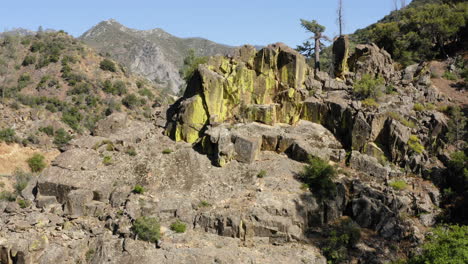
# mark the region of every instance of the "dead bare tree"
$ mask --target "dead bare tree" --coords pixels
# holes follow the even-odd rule
[[[406,7],[406,0],[400,0],[400,9],[401,9],[405,7]]]
[[[393,0],[394,10],[397,11],[398,9],[398,0]]]
[[[342,0],[338,0],[338,4],[337,13],[338,16],[337,20],[339,27],[339,36],[342,36],[343,34],[344,23],[343,14],[343,2]]]

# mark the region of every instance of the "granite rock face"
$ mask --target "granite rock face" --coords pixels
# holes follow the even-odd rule
[[[305,87],[306,77],[311,71],[307,65],[303,56],[283,44],[278,43],[267,47],[257,52],[254,47],[245,46],[240,49],[237,55],[231,58],[221,57],[214,57],[205,65],[201,65],[196,72],[190,82],[184,96],[172,107],[168,121],[167,134],[177,141],[183,140],[191,143],[200,138],[208,125],[226,122],[246,120],[261,122],[267,124],[281,123],[294,124],[300,119],[301,107],[301,102],[305,97],[306,91]]]

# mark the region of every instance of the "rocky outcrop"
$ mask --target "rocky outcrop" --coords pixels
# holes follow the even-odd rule
[[[201,143],[205,153],[213,155],[217,165],[223,166],[229,161],[234,159],[241,162],[248,163],[252,163],[259,155],[261,150],[285,153],[291,158],[295,160],[304,162],[308,161],[309,156],[315,156],[327,160],[338,162],[344,161],[345,157],[345,151],[342,147],[341,143],[335,138],[333,134],[321,125],[303,120],[301,120],[295,126],[281,125],[270,126],[258,123],[239,124],[235,126],[223,125],[209,128],[206,132],[206,136]]]
[[[359,79],[365,74],[369,74],[374,77],[382,76],[387,82],[394,79],[396,72],[393,66],[393,61],[389,53],[374,44],[361,44],[356,46],[355,50],[348,60],[349,67],[350,71],[354,73],[354,79]]]
[[[237,55],[232,58],[214,57],[205,65],[201,65],[195,73],[189,84],[184,96],[169,111],[167,134],[177,141],[183,140],[189,142],[194,142],[201,137],[208,125],[233,121],[256,121],[268,124],[281,123],[293,124],[299,120],[301,111],[301,103],[307,93],[306,88],[306,78],[311,72],[303,56],[283,44],[273,44],[257,52],[254,47],[248,46],[242,47]]]
[[[345,75],[349,71],[348,66],[348,62],[347,62],[349,55],[349,39],[347,35],[344,35],[339,37],[334,41],[333,46],[333,67],[334,77],[344,79]]]

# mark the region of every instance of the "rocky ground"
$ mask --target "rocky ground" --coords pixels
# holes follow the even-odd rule
[[[433,226],[439,212],[440,193],[434,185],[419,176],[437,172],[444,164],[436,157],[443,152],[447,116],[434,109],[414,111],[414,102],[444,104],[447,100],[430,81],[430,73],[424,64],[416,65],[399,72],[392,69],[390,56],[375,46],[358,46],[361,57],[349,65],[352,71],[344,80],[337,80],[322,72],[314,73],[298,53],[278,43],[257,52],[253,47],[243,47],[235,58],[216,58],[206,66],[201,66],[185,96],[169,109],[165,106],[156,109],[151,122],[139,120],[124,112],[116,112],[97,123],[95,131],[90,135],[78,135],[54,158],[46,169],[33,177],[15,200],[0,201],[0,263],[323,263],[327,263],[322,246],[334,224],[350,219],[360,227],[361,240],[348,250],[351,263],[383,263],[397,259],[418,246],[423,240],[427,228]],[[324,200],[317,197],[317,190],[304,186],[299,177],[310,155],[322,158],[337,168],[338,176],[335,180],[337,191],[333,196]],[[378,100],[379,107],[368,107],[352,96],[352,83],[365,73],[379,73],[396,89]],[[161,222],[162,237],[158,245],[138,240],[131,228],[133,222],[141,216],[154,216]],[[187,232],[176,233],[169,227],[177,219],[187,224]],[[3,188],[13,188],[16,178],[2,175]],[[415,135],[424,149],[416,152],[408,143]],[[245,102],[246,113],[235,105],[236,99]],[[136,194],[133,190],[136,185],[144,187],[144,192]],[[394,181],[404,181],[404,188],[395,188]],[[234,90],[239,82],[251,88]],[[22,147],[2,145],[1,149]],[[36,121],[40,124],[48,122],[47,118]],[[32,122],[25,121],[24,131]],[[44,148],[38,147],[37,151],[45,152]]]

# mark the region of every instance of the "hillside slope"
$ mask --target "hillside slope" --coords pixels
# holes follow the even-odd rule
[[[115,112],[121,111],[128,112],[136,118],[149,118],[153,112],[152,107],[166,102],[167,97],[161,89],[150,83],[143,77],[129,74],[127,70],[114,62],[97,54],[91,49],[62,31],[53,33],[40,33],[35,35],[21,36],[8,35],[0,40],[0,94],[2,101],[2,111],[3,117],[0,121],[0,129],[15,127],[19,136],[26,140],[29,136],[33,137],[37,132],[39,120],[44,120],[50,122],[57,120],[56,129],[61,128],[74,133],[93,133],[97,121]],[[36,119],[36,124],[26,122],[29,118]]]
[[[103,54],[108,54],[114,59],[120,62],[126,66],[133,72],[143,75],[148,79],[164,85],[176,93],[184,83],[179,74],[179,69],[183,66],[183,61],[190,49],[194,49],[198,56],[207,56],[219,54],[227,54],[232,52],[234,48],[224,45],[218,44],[208,40],[200,38],[178,38],[158,28],[146,31],[127,28],[116,21],[111,19],[100,23],[83,34],[80,39]]]

